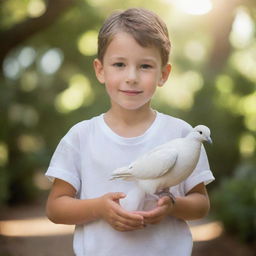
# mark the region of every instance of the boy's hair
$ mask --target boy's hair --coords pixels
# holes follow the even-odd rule
[[[166,65],[168,61],[169,57],[170,47],[171,46],[166,25],[156,14],[148,10],[141,8],[131,8],[124,11],[118,11],[113,13],[110,17],[106,19],[103,25],[100,30],[98,37],[98,60],[103,61],[104,56],[108,46],[112,40],[115,35],[119,32],[125,32],[131,34],[138,44],[144,47],[148,47],[153,46],[160,50],[161,57],[162,61],[162,65]]]

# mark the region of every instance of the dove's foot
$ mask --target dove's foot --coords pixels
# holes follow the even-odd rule
[[[176,201],[176,197],[168,190],[170,189],[165,189],[163,190],[162,190],[156,193],[156,195],[160,198],[166,196],[168,196],[171,200],[174,205]]]

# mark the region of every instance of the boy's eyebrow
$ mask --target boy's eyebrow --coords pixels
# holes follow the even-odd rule
[[[150,63],[150,61],[155,62],[157,61],[156,58],[152,57],[145,57],[140,60],[142,61],[147,61],[145,62],[149,61]]]
[[[117,56],[113,56],[109,58],[111,59],[109,60],[126,60],[126,58],[125,57]]]
[[[156,58],[154,57],[149,57],[151,56],[147,57],[143,56],[143,58],[139,59],[139,61],[144,62],[144,61],[147,62],[157,62]],[[113,56],[109,58],[111,59],[109,60],[116,61],[124,61],[128,59],[126,57],[118,56]]]

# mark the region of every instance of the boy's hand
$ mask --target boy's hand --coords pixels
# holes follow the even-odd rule
[[[157,206],[155,209],[148,211],[140,211],[135,213],[137,213],[144,217],[144,223],[147,224],[157,224],[161,222],[165,217],[170,215],[174,205],[172,201],[168,196],[164,196],[158,200]]]
[[[134,230],[141,229],[144,227],[144,223],[143,216],[136,213],[132,213],[125,210],[119,205],[119,200],[127,196],[123,193],[108,193],[100,198],[102,202],[101,201],[100,212],[100,216],[106,221],[115,229],[119,231],[130,231]]]

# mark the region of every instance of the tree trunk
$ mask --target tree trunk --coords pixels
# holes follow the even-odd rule
[[[0,33],[0,66],[2,66],[4,59],[9,52],[14,48],[36,33],[47,27],[53,23],[60,15],[70,7],[75,4],[76,0],[48,0],[48,4],[45,12],[42,16],[35,18],[29,18],[20,23],[16,24],[9,29]]]

